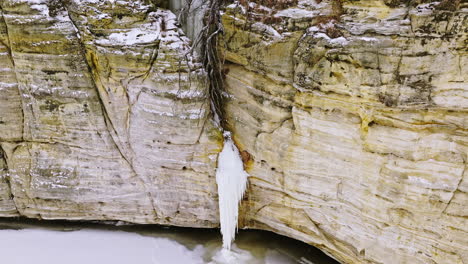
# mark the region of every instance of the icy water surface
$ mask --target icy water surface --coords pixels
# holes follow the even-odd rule
[[[0,220],[0,249],[1,263],[16,264],[170,264],[226,263],[244,264],[280,264],[297,263],[332,264],[337,263],[319,250],[301,242],[264,231],[240,231],[233,246],[233,254],[221,251],[222,239],[217,229],[166,228],[159,226],[121,226],[60,222],[23,221],[19,224],[8,220]]]

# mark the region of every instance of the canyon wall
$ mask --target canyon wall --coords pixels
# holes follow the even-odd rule
[[[468,120],[467,4],[456,1],[425,1],[371,0],[342,1],[286,0],[276,1],[258,0],[229,4],[223,14],[222,54],[224,58],[226,124],[243,155],[250,178],[247,192],[241,206],[239,227],[269,230],[304,241],[321,249],[344,263],[468,263]],[[180,8],[180,1],[53,0],[0,0],[0,217],[22,216],[43,219],[108,220],[196,227],[215,227],[219,225],[215,176],[216,159],[224,139],[212,120],[207,90],[207,78],[198,57],[189,53],[190,41],[181,30],[173,13],[161,7]],[[198,14],[192,14],[185,26],[192,38],[196,35]]]
[[[204,70],[196,59],[186,55],[190,43],[176,23],[176,16],[171,12],[142,1],[9,1],[1,1],[0,32],[1,47],[0,118],[0,138],[3,160],[0,165],[7,168],[2,174],[0,213],[3,217],[18,215],[43,219],[118,220],[140,223],[156,223],[200,227],[218,226],[218,215],[214,174],[217,154],[221,148],[222,135],[211,123]]]
[[[326,1],[316,4],[305,0],[281,10],[255,5],[249,7],[229,6],[224,17],[227,87],[230,98],[226,106],[230,127],[241,150],[249,153],[253,160],[249,163],[250,182],[247,199],[243,205],[243,223],[246,227],[267,229],[305,241],[325,250],[345,263],[466,263],[468,259],[468,183],[467,154],[468,103],[467,14],[466,4],[456,11],[446,10],[434,3],[414,5],[388,5],[382,1],[346,1],[341,8]]]

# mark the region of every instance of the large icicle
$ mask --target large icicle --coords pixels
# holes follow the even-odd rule
[[[221,233],[223,237],[223,248],[229,250],[234,239],[237,228],[239,203],[242,198],[246,188],[248,175],[244,170],[242,161],[238,150],[232,140],[229,132],[225,132],[224,137],[225,135],[224,147],[218,158],[218,165],[216,173],[216,178],[218,189]]]

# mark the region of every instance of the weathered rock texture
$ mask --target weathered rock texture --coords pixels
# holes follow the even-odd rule
[[[240,214],[241,227],[266,229],[298,239],[319,247],[344,263],[468,263],[468,107],[467,4],[443,0],[440,4],[429,1],[367,0],[343,1],[283,0],[279,1],[259,0],[249,4],[246,0],[228,6],[223,16],[225,69],[227,123],[246,161],[250,184]],[[219,225],[214,171],[222,137],[211,121],[205,75],[197,59],[187,55],[189,41],[175,22],[176,16],[160,6],[170,7],[167,1],[115,0],[0,0],[0,217],[22,216],[48,219],[117,220],[199,227],[213,227]],[[192,36],[197,29],[192,25],[187,25]],[[176,8],[180,0],[171,2]]]
[[[227,106],[230,127],[241,150],[247,151],[253,159],[248,166],[251,175],[247,198],[243,205],[243,223],[246,227],[267,229],[305,241],[325,250],[345,263],[468,263],[468,175],[467,164],[468,142],[468,99],[467,12],[466,5],[457,11],[440,10],[438,4],[387,5],[382,1],[344,1],[342,10],[332,2],[300,1],[280,11],[252,4],[248,8],[231,5],[226,12],[223,23],[226,29],[225,59],[232,64],[226,66],[228,91],[231,96]]]
[[[0,184],[0,211],[2,216],[20,215],[48,219],[111,219],[142,223],[157,223],[190,226],[216,226],[218,222],[214,172],[216,155],[220,148],[219,132],[209,122],[209,104],[206,94],[204,74],[199,63],[185,55],[189,48],[189,41],[175,24],[175,15],[144,1],[29,1],[5,0],[0,2],[1,79],[0,86],[0,139],[1,145],[0,168],[4,168]]]

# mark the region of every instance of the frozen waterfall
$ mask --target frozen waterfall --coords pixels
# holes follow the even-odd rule
[[[223,248],[229,250],[234,239],[237,228],[239,203],[242,198],[246,188],[248,175],[244,170],[243,164],[238,150],[232,140],[229,132],[224,132],[225,137],[224,146],[218,158],[218,165],[216,173],[216,179],[218,187],[219,205],[220,217],[221,233],[223,237]]]

